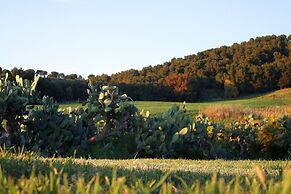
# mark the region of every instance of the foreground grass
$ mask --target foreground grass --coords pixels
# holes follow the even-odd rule
[[[196,114],[202,110],[209,106],[226,105],[237,105],[241,106],[245,108],[263,108],[275,106],[286,106],[291,105],[291,89],[284,89],[262,95],[250,97],[246,97],[238,99],[218,101],[203,102],[191,103],[187,103],[186,106],[189,112]],[[179,102],[170,102],[148,101],[135,101],[134,104],[141,110],[148,110],[152,114],[166,112],[171,106],[175,104],[179,104]],[[69,106],[74,107],[81,106],[81,104],[75,103],[67,103],[60,106],[63,107],[67,107]]]
[[[184,180],[179,177],[176,178],[180,181],[180,185],[175,184],[167,180],[167,176],[162,177],[158,182],[152,181],[153,182],[144,183],[140,180],[136,180],[135,184],[128,184],[125,177],[120,177],[116,176],[116,171],[114,171],[111,180],[107,177],[102,178],[98,175],[95,176],[87,183],[82,176],[75,178],[71,181],[66,173],[59,172],[53,167],[48,174],[44,175],[41,174],[37,175],[33,172],[29,178],[21,177],[20,179],[16,180],[5,175],[0,170],[0,192],[4,194],[7,193],[12,194],[25,193],[29,194],[40,193],[68,194],[73,193],[79,194],[100,193],[109,193],[116,194],[121,193],[125,194],[134,193],[161,193],[165,194],[176,193],[189,193],[226,194],[245,194],[243,193],[254,194],[262,193],[271,194],[289,194],[291,191],[291,172],[285,171],[283,179],[279,181],[266,180],[264,172],[258,167],[256,168],[257,174],[257,179],[242,178],[238,177],[227,182],[222,178],[218,178],[214,175],[211,180],[205,182],[195,181],[191,184],[187,184]]]
[[[141,159],[119,160],[109,160],[105,159],[101,160],[91,159],[55,158],[45,158],[33,155],[34,154],[21,154],[3,153],[0,154],[0,165],[7,174],[15,177],[19,177],[23,175],[29,176],[34,166],[36,172],[46,173],[52,167],[63,170],[70,175],[83,175],[88,180],[95,176],[97,172],[101,176],[111,176],[113,169],[116,169],[118,175],[127,177],[129,180],[133,178],[139,178],[146,182],[152,180],[158,180],[165,174],[170,171],[172,175],[177,175],[182,177],[186,182],[196,180],[204,181],[210,179],[214,173],[215,174],[228,180],[239,175],[243,177],[254,177],[255,175],[254,167],[257,166],[261,167],[265,172],[268,178],[279,179],[281,176],[284,169],[291,169],[291,163],[288,161],[266,161],[244,160],[231,161],[221,160],[187,160],[179,159],[175,160],[155,159]]]
[[[284,193],[291,193],[291,176],[290,172],[284,175],[283,171],[291,168],[291,163],[288,161],[253,161],[249,160],[239,161],[212,160],[208,161],[202,160],[171,160],[155,159],[109,160],[76,159],[70,158],[43,158],[31,153],[25,153],[21,152],[17,154],[5,151],[0,151],[0,165],[2,170],[0,172],[0,193],[89,193],[177,193]]]

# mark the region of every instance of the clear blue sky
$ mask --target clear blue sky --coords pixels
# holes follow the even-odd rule
[[[183,0],[75,0],[0,0],[0,67],[11,69],[15,67],[38,69],[50,71],[55,70],[66,74],[75,73],[85,76],[92,74],[112,73],[132,68],[139,69],[145,66],[160,64],[170,60],[174,57],[181,57],[211,48],[227,45],[231,45],[235,42],[241,42],[257,36],[276,34],[291,34],[291,1],[278,0],[274,1],[268,0],[211,0],[196,1]]]

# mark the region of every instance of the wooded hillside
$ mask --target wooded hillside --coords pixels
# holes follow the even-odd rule
[[[235,43],[231,46],[223,46],[219,48],[211,49],[181,58],[174,58],[168,62],[154,66],[145,67],[141,70],[136,70],[132,69],[113,74],[110,76],[105,74],[101,75],[89,75],[88,77],[92,82],[102,84],[113,84],[118,85],[122,92],[126,93],[135,100],[190,101],[194,101],[203,99],[226,98],[232,98],[240,95],[254,93],[269,91],[281,88],[286,88],[291,86],[291,35],[287,36],[285,35],[277,36],[274,35],[270,36],[259,37],[239,44]],[[86,99],[86,80],[76,74],[66,75],[54,71],[47,75],[47,72],[43,70],[24,70],[15,68],[10,71],[0,69],[2,77],[6,71],[13,75],[19,74],[25,78],[31,78],[35,72],[45,78],[39,83],[38,90],[44,95],[49,95],[60,101]]]

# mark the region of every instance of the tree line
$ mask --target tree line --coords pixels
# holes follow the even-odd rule
[[[81,76],[76,74],[72,74],[66,75],[64,73],[60,73],[53,71],[49,74],[44,70],[37,70],[29,69],[25,70],[21,68],[16,68],[15,66],[12,70],[2,69],[0,66],[0,76],[3,77],[8,73],[8,79],[15,79],[15,76],[18,75],[24,79],[33,80],[35,75],[38,75],[40,78],[39,82],[38,82],[36,90],[40,95],[40,97],[45,96],[49,96],[53,97],[56,101],[60,102],[71,101],[84,101],[87,97],[87,88],[88,82]]]
[[[100,75],[89,75],[87,80],[76,74],[66,75],[56,72],[52,72],[48,75],[46,71],[40,70],[24,70],[15,68],[10,71],[0,69],[1,76],[7,71],[13,76],[17,74],[21,75],[25,78],[31,79],[35,73],[42,77],[38,89],[42,95],[48,95],[52,96],[59,101],[82,100],[87,98],[87,84],[88,80],[100,85],[105,84],[113,84],[118,86],[122,92],[126,93],[135,100],[190,101],[224,98],[231,98],[246,94],[264,92],[282,88],[286,88],[291,86],[291,36],[282,35],[278,36],[273,35],[261,37],[252,38],[248,41],[227,46],[211,49],[181,58],[174,58],[170,61],[154,66],[149,66],[139,70],[132,69],[109,75],[104,74]]]

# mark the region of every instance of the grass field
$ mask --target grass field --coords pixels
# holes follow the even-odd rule
[[[27,154],[9,154],[2,152],[0,154],[0,163],[1,167],[5,173],[14,177],[18,178],[24,175],[29,176],[34,168],[36,174],[41,173],[46,173],[52,167],[57,168],[59,171],[61,169],[70,176],[76,176],[83,175],[87,181],[88,180],[95,176],[97,172],[101,177],[107,176],[111,177],[113,169],[117,169],[117,176],[125,176],[129,182],[138,178],[145,182],[153,180],[158,180],[167,173],[170,172],[169,178],[176,176],[183,178],[186,182],[192,182],[195,180],[203,181],[208,180],[215,174],[228,180],[237,176],[244,177],[253,177],[256,175],[255,166],[259,166],[266,173],[267,177],[277,180],[282,178],[282,173],[284,169],[291,169],[291,163],[288,161],[266,161],[244,160],[233,161],[219,160],[187,160],[179,159],[173,160],[167,159],[141,159],[119,160],[102,160],[84,159],[62,158],[45,158]]]
[[[191,103],[186,103],[186,106],[189,112],[189,113],[193,113],[197,114],[201,110],[209,106],[222,105],[237,105],[241,106],[245,108],[262,108],[276,106],[286,106],[291,105],[291,88],[287,89],[284,89],[258,96],[246,97],[237,99],[220,101],[201,102]],[[152,114],[164,112],[168,110],[172,105],[177,104],[183,104],[178,102],[169,102],[147,101],[135,101],[134,103],[138,108],[140,110],[148,110]],[[81,104],[75,103],[67,103],[60,106],[65,107],[69,106],[74,107],[81,106]]]
[[[291,191],[291,175],[290,171],[291,165],[288,161],[252,161],[248,160],[238,161],[210,160],[212,161],[198,160],[184,160],[180,159],[176,160],[151,159],[133,160],[100,160],[64,158],[45,158],[39,157],[34,154],[21,152],[17,154],[1,150],[0,155],[0,193],[14,194],[23,193],[29,194],[42,193],[56,193],[68,194],[75,193],[79,194],[102,193],[121,193],[125,194],[134,193],[162,193],[166,194],[175,193],[198,193],[217,194],[221,193],[229,194],[236,193],[240,194],[247,193],[289,194]]]
[[[289,160],[272,161],[264,160],[196,160],[174,159],[135,159],[115,160],[111,159],[53,158],[49,158],[41,157],[33,153],[20,152],[16,153],[4,150],[0,147],[0,193],[42,193],[121,193],[230,193],[282,193],[287,194],[291,192],[291,164]],[[190,113],[197,113],[209,106],[224,105],[237,105],[253,109],[257,108],[274,107],[290,107],[291,103],[291,89],[285,89],[259,96],[247,97],[233,100],[191,103],[187,103],[186,106]],[[148,110],[153,114],[164,112],[173,105],[178,103],[172,102],[132,102],[141,110]],[[81,105],[76,103],[68,103],[60,106],[63,107],[75,107]],[[125,142],[118,145],[112,145],[121,148],[125,148]],[[98,191],[94,192],[96,187]]]

